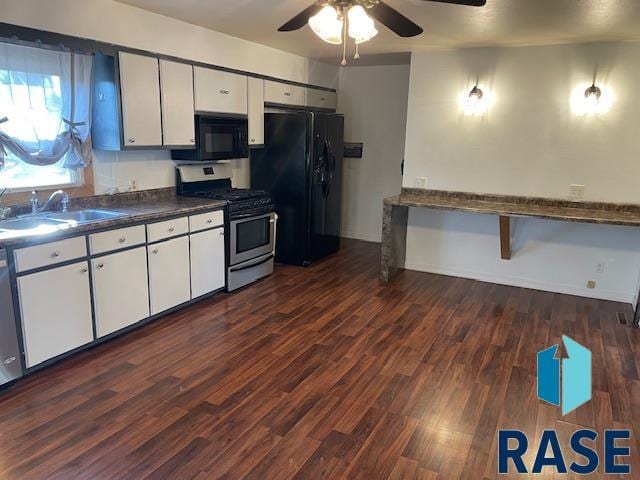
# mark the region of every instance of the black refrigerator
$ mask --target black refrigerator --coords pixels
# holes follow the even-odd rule
[[[343,115],[306,112],[266,113],[265,118],[265,147],[251,151],[251,188],[267,190],[274,199],[278,216],[276,251],[276,261],[287,264],[305,266],[338,250],[340,244],[341,202],[344,119]]]

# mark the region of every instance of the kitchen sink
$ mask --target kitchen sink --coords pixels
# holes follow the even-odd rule
[[[34,217],[30,217],[26,218],[18,218],[0,221],[0,230],[20,231],[27,230],[34,230],[43,228],[48,229],[47,227],[59,227],[64,226],[67,222],[59,221],[54,219]]]
[[[30,234],[50,233],[59,230],[71,228],[78,225],[92,223],[128,216],[127,214],[105,210],[89,209],[84,210],[61,212],[45,212],[37,214],[0,221],[0,234],[12,236]]]
[[[123,217],[128,215],[123,213],[104,210],[87,209],[85,210],[63,212],[54,212],[46,214],[46,218],[51,220],[69,222],[73,224],[83,224],[108,220]]]

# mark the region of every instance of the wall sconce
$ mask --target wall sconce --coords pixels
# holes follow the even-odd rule
[[[463,94],[460,100],[461,106],[465,115],[476,116],[480,116],[485,114],[492,103],[492,95],[484,91],[476,84],[468,94]]]
[[[611,92],[607,89],[601,88],[594,83],[589,86],[582,85],[574,89],[571,102],[574,113],[585,116],[592,116],[607,113],[611,106],[613,99]]]

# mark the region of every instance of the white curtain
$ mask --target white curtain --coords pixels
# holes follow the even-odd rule
[[[42,166],[55,164],[62,160],[62,166],[71,170],[86,166],[91,161],[90,130],[92,56],[7,43],[0,43],[0,168],[4,154],[9,151],[28,164]]]

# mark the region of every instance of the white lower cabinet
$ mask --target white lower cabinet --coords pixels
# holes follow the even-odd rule
[[[149,266],[149,280],[151,315],[160,313],[190,300],[190,272],[189,249],[189,237],[185,236],[148,246]]]
[[[190,237],[191,253],[190,261],[191,265],[191,282],[192,298],[196,298],[224,287],[225,283],[225,233],[224,228],[216,229],[193,234]]]
[[[92,271],[96,329],[98,338],[108,335],[140,321],[150,316],[148,279],[147,270],[147,250],[144,246],[139,248],[109,255],[92,260]]]
[[[88,266],[87,260],[77,263],[19,277],[17,281],[22,323],[27,368],[33,367],[52,358],[87,344],[94,340]]]

